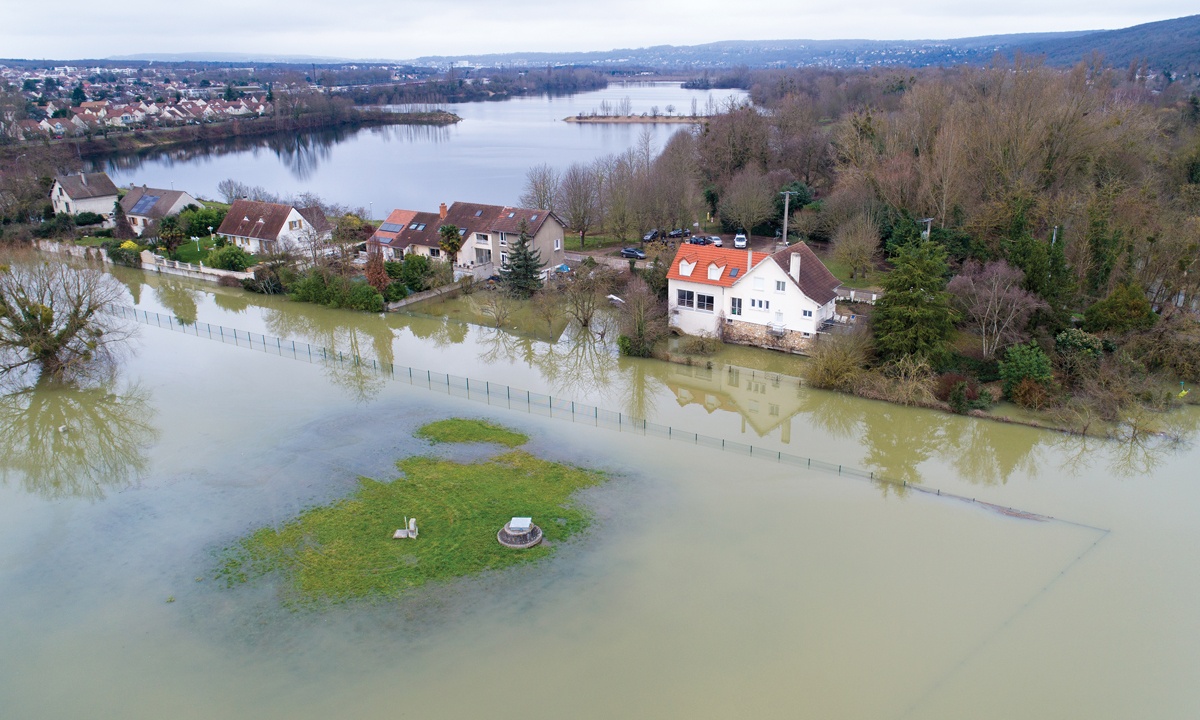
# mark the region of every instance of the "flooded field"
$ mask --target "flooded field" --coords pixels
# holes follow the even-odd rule
[[[0,497],[0,700],[5,718],[178,718],[482,717],[514,709],[534,717],[842,717],[846,718],[1187,717],[1200,713],[1200,620],[1194,611],[1200,584],[1196,448],[1103,442],[881,404],[802,388],[782,364],[764,374],[742,348],[716,357],[712,368],[620,359],[606,340],[570,329],[536,338],[433,317],[352,314],[134,273],[121,274],[139,308],[224,327],[551,395],[705,435],[850,466],[1050,518],[1035,522],[970,503],[711,448],[492,405],[402,383],[346,363],[307,362],[144,324],[116,381],[100,390],[38,391],[4,397]],[[396,459],[420,453],[477,458],[480,448],[433,448],[411,434],[425,422],[451,416],[484,417],[529,433],[531,453],[610,472],[612,480],[583,494],[596,523],[544,562],[423,590],[399,602],[351,603],[318,610],[285,610],[269,581],[228,589],[213,580],[219,552],[249,531],[350,493],[359,476],[391,477]],[[1172,421],[1194,429],[1200,414],[1192,407]]]

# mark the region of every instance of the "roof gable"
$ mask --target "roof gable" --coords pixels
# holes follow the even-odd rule
[[[802,293],[819,305],[824,305],[837,297],[837,288],[842,284],[828,269],[805,243],[801,242],[774,253],[771,257],[793,283],[798,286]],[[799,255],[800,265],[797,278],[792,277],[790,273],[792,254]]]
[[[81,173],[72,175],[56,176],[56,181],[72,199],[78,200],[111,196],[115,197],[118,193],[116,186],[106,174],[107,173]]]

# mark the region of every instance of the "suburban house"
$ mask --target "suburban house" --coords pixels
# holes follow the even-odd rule
[[[437,213],[394,211],[396,219],[405,219],[405,223],[392,223],[392,215],[371,240],[371,244],[385,253],[426,255],[435,258],[442,258],[440,228],[448,224],[457,227],[462,244],[457,257],[456,270],[462,274],[471,274],[478,278],[488,278],[507,262],[507,251],[517,239],[522,221],[526,224],[531,246],[548,268],[564,262],[564,224],[552,213],[542,210],[456,202],[449,206],[441,204]]]
[[[668,273],[668,298],[671,326],[687,334],[717,336],[726,341],[802,353],[826,324],[835,321],[835,301],[840,283],[805,244],[799,243],[772,254],[688,244],[680,246]]]
[[[99,173],[84,173],[56,176],[50,195],[55,212],[73,215],[85,212],[90,212],[105,216],[105,225],[111,225],[114,210],[118,197],[118,189],[105,172]]]
[[[381,252],[385,261],[392,261],[403,254],[403,249],[395,241],[398,236],[412,221],[418,213],[415,211],[395,209],[388,216],[368,241],[369,250]]]
[[[332,227],[320,207],[296,208],[290,205],[238,199],[232,204],[217,233],[230,242],[252,254],[268,252],[296,251],[309,252],[330,240]]]
[[[130,226],[136,235],[140,237],[149,225],[165,217],[178,214],[189,205],[204,206],[186,192],[181,191],[142,187],[132,187],[120,202]]]

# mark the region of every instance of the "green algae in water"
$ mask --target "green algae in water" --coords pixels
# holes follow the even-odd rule
[[[395,597],[429,582],[448,580],[545,558],[553,549],[542,545],[518,552],[499,545],[495,533],[513,516],[532,516],[552,543],[564,540],[588,527],[591,515],[570,497],[579,490],[603,482],[604,474],[538,458],[523,450],[513,450],[486,461],[466,464],[444,459],[419,456],[397,462],[403,476],[388,483],[362,477],[354,494],[327,506],[311,508],[281,527],[260,529],[228,550],[219,573],[231,586],[273,573],[283,579],[284,602],[299,605],[357,599]],[[483,421],[457,420],[428,424],[417,433],[460,438],[459,442],[512,440],[525,435]],[[420,534],[416,540],[393,540],[393,530],[403,527],[405,516],[418,518]]]

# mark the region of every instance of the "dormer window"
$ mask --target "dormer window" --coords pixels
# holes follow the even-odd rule
[[[690,277],[696,265],[696,262],[688,262],[685,258],[679,262],[679,271],[681,276]]]
[[[715,263],[710,263],[707,270],[707,276],[709,280],[719,280],[725,268],[723,265],[719,266]]]

